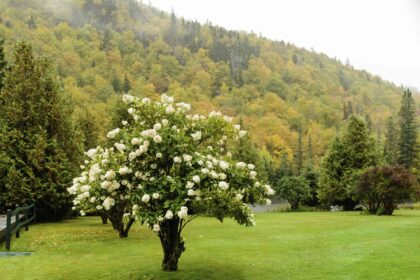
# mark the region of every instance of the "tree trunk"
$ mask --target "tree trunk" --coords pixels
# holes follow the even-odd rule
[[[135,219],[134,218],[130,218],[127,224],[128,225],[124,225],[123,219],[124,211],[118,211],[116,208],[109,211],[108,212],[108,217],[112,224],[113,228],[117,231],[118,231],[119,235],[120,238],[124,238],[128,237],[128,233],[132,225],[135,221]]]
[[[163,221],[160,225],[159,237],[160,239],[164,255],[162,263],[162,269],[165,271],[176,271],[178,266],[178,261],[181,255],[185,250],[184,243],[180,235],[181,231],[180,226],[180,221],[177,217],[173,219]]]
[[[299,201],[295,201],[295,200],[293,201],[289,201],[289,202],[291,206],[291,210],[297,210],[299,207]]]
[[[355,206],[356,208],[357,203],[351,199],[350,198],[346,198],[342,203],[343,209],[345,211],[350,211],[354,210]]]
[[[383,199],[383,210],[381,214],[384,215],[392,215],[394,210],[396,207],[397,206],[395,202],[391,199]]]
[[[107,216],[106,211],[101,211],[100,216],[101,216],[102,224],[107,224],[108,220]]]

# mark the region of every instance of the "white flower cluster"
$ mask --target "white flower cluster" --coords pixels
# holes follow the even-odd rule
[[[231,124],[232,118],[224,116],[219,112],[212,112],[207,116],[186,114],[192,108],[186,103],[174,103],[173,97],[162,95],[159,102],[153,102],[147,98],[140,99],[129,95],[123,95],[123,102],[127,105],[131,120],[124,121],[123,126],[108,132],[107,137],[112,143],[111,147],[90,149],[85,153],[87,158],[83,165],[81,176],[74,179],[73,184],[68,190],[74,197],[74,206],[86,212],[103,209],[109,211],[121,205],[131,205],[126,216],[135,215],[137,219],[149,225],[152,230],[159,232],[162,221],[174,219],[188,219],[188,215],[199,214],[202,209],[218,207],[212,203],[223,201],[226,207],[235,207],[242,210],[247,219],[239,221],[248,225],[254,225],[251,212],[246,202],[250,198],[259,203],[269,203],[267,196],[275,194],[270,186],[262,184],[258,181],[254,165],[241,162],[235,162],[225,148],[229,136],[233,139],[245,136],[247,131],[240,130],[240,126]],[[221,131],[215,135],[213,131]]]

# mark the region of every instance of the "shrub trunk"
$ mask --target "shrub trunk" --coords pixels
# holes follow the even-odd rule
[[[107,214],[106,211],[102,211],[100,214],[102,222],[102,224],[107,224],[108,220]]]
[[[165,271],[176,271],[178,267],[178,262],[181,255],[185,250],[184,243],[181,236],[180,220],[175,218],[174,219],[168,220],[163,221],[160,225],[159,237],[160,239],[164,255],[162,263],[162,269]]]
[[[391,199],[383,199],[383,209],[381,215],[392,215],[394,210],[396,207],[396,203]]]
[[[289,202],[291,206],[291,210],[297,210],[299,207],[299,201],[293,200],[294,201],[289,201]]]
[[[123,209],[119,209],[115,207],[114,207],[109,211],[108,211],[107,215],[112,224],[113,228],[117,231],[118,231],[119,235],[120,238],[124,238],[128,237],[128,233],[132,225],[135,221],[135,219],[131,217],[125,226],[123,219],[124,213]]]

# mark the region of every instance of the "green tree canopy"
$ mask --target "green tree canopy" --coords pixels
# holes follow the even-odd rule
[[[276,195],[280,198],[287,200],[290,203],[292,211],[298,209],[299,203],[310,198],[311,196],[311,190],[309,186],[309,182],[302,176],[286,176],[281,178],[275,187]]]
[[[24,42],[17,43],[13,56],[12,67],[6,74],[5,85],[0,94],[1,101],[0,112],[1,131],[0,136],[1,155],[0,160],[0,206],[10,208],[18,204],[36,203],[40,219],[59,219],[64,217],[70,208],[70,197],[66,191],[66,187],[72,179],[80,154],[80,147],[76,144],[78,135],[71,120],[72,109],[59,87],[54,73],[45,59],[33,57],[32,46]]]
[[[403,94],[399,114],[400,137],[399,138],[399,163],[407,168],[414,167],[416,156],[417,158],[417,133],[416,118],[415,103],[411,91],[407,89]]]
[[[365,124],[361,119],[355,117],[351,117],[344,131],[336,137],[322,163],[321,170],[320,185],[318,195],[321,202],[325,205],[338,204],[344,206],[344,209],[349,210],[353,209],[356,203],[352,198],[352,192],[359,173],[369,167],[374,166],[379,163],[380,157],[376,148],[374,139],[370,136]]]

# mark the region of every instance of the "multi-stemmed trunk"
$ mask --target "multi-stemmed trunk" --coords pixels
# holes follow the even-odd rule
[[[123,220],[124,214],[124,209],[122,206],[121,208],[113,207],[111,210],[107,212],[107,216],[110,221],[111,221],[113,227],[117,232],[118,230],[119,236],[120,238],[124,238],[128,237],[128,233],[132,225],[135,221],[135,219],[131,217],[129,219],[126,225]]]
[[[162,263],[162,269],[166,271],[176,271],[178,266],[178,261],[181,255],[185,251],[184,242],[181,236],[182,225],[181,224],[179,218],[173,218],[175,219],[165,220],[160,224],[159,236],[164,254],[164,257]]]
[[[383,207],[382,212],[381,210],[381,215],[392,215],[394,210],[397,206],[397,204],[392,198],[386,197],[382,199]]]

